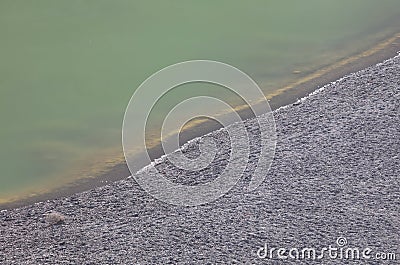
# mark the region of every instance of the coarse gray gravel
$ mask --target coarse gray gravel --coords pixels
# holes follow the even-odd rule
[[[247,192],[244,188],[257,160],[257,139],[253,139],[251,144],[253,152],[245,176],[229,193],[212,203],[195,207],[175,207],[156,200],[141,189],[132,178],[68,197],[39,203],[22,208],[0,211],[0,264],[9,264],[232,264],[400,264],[400,190],[399,185],[400,115],[400,56],[380,64],[350,75],[328,85],[303,100],[274,112],[278,138],[275,158],[263,184],[253,192]],[[346,247],[372,248],[371,260],[353,261],[325,256],[323,263],[306,258],[299,261],[292,258],[281,260],[257,257],[257,251],[266,244],[270,248],[315,248],[319,250],[330,245],[336,247],[339,236],[348,241]],[[156,165],[160,171],[167,172],[175,181],[190,184],[202,183],[217,176],[229,159],[229,140],[223,130],[209,135],[218,141],[219,154],[210,167],[196,173],[182,172],[165,162]],[[374,255],[379,252],[394,253],[398,256],[396,261],[375,260]],[[198,150],[195,142],[185,148],[188,155],[195,154]],[[254,121],[250,120],[245,124],[257,135]]]

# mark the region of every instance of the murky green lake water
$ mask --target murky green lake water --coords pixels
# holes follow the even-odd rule
[[[396,32],[400,23],[400,1],[394,0],[278,1],[115,1],[95,0],[85,1],[67,0],[63,1],[45,0],[32,1],[1,0],[0,8],[0,198],[6,198],[34,185],[42,187],[90,175],[96,161],[100,162],[121,155],[121,126],[125,108],[135,88],[151,74],[170,64],[193,59],[207,59],[225,62],[235,66],[249,74],[267,94],[300,77],[292,72],[309,73],[345,57],[368,48],[378,41]]]

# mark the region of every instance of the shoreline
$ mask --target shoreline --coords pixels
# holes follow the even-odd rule
[[[274,114],[278,138],[274,160],[264,182],[255,190],[247,191],[249,172],[225,195],[210,203],[193,207],[179,207],[167,204],[154,198],[146,192],[131,178],[119,181],[81,193],[10,210],[0,211],[0,250],[0,262],[6,264],[57,264],[61,263],[104,264],[178,264],[210,263],[217,264],[264,264],[271,261],[260,256],[258,251],[267,245],[271,248],[314,248],[320,250],[328,246],[365,249],[370,249],[370,253],[393,253],[395,258],[384,262],[392,265],[400,256],[400,180],[398,174],[400,158],[398,151],[400,147],[399,130],[400,54],[392,58],[341,78],[324,86],[293,104],[277,109]],[[230,157],[229,137],[213,132],[206,137],[213,137],[222,143],[218,146],[218,156],[208,168],[190,174],[184,173],[161,160],[154,165],[159,170],[167,170],[175,182],[210,180],[224,168]],[[267,114],[245,122],[251,132],[266,125]],[[319,260],[325,264],[337,264],[344,260],[327,256]],[[258,166],[258,159],[248,159],[248,169]],[[57,212],[62,217],[55,221],[48,216],[52,212]],[[240,132],[239,124],[232,124],[231,133]],[[286,259],[287,264],[298,264],[298,259]],[[188,155],[195,155],[197,148],[187,149]],[[140,173],[151,177],[151,172],[146,170]],[[260,145],[256,138],[251,143]],[[368,259],[376,264],[378,259]],[[252,154],[257,155],[256,145]]]
[[[386,38],[366,51],[355,54],[305,76],[293,84],[290,84],[276,91],[276,93],[269,98],[270,107],[274,111],[281,107],[286,106],[295,102],[300,98],[308,95],[319,88],[344,76],[358,71],[387,59],[394,57],[400,50],[400,34],[396,33],[390,38]],[[79,179],[68,185],[37,195],[31,196],[0,204],[0,210],[16,208],[42,201],[60,198],[106,185],[112,182],[124,179],[131,175],[125,163],[118,163],[109,170],[91,179],[85,178]],[[204,122],[186,130],[180,134],[184,143],[194,138],[199,137],[220,128],[208,122]],[[160,157],[164,154],[159,144],[149,150],[149,154],[154,158]],[[246,110],[242,110],[245,116]]]

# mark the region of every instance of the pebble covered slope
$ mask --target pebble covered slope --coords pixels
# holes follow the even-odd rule
[[[270,247],[296,248],[337,246],[336,242],[339,237],[345,238],[349,247],[371,248],[373,254],[379,252],[397,253],[397,261],[380,261],[373,259],[363,262],[325,258],[322,264],[400,264],[400,156],[400,56],[350,75],[330,84],[297,103],[274,111],[278,137],[275,158],[263,184],[253,192],[247,192],[244,188],[246,182],[242,181],[226,195],[211,204],[194,207],[176,207],[158,201],[142,190],[132,178],[68,197],[39,203],[22,208],[0,211],[0,264],[232,264],[321,264],[321,261],[289,259],[285,261],[263,259],[257,256],[257,251],[266,244]],[[219,131],[213,134],[220,142],[221,152],[213,165],[214,169],[197,176],[199,182],[212,178],[229,157],[229,150],[225,150],[227,139]],[[162,162],[158,167],[172,171],[167,164]],[[176,176],[186,182],[183,172],[176,172]],[[46,216],[50,212],[59,212],[62,216],[53,215]],[[246,124],[251,127],[251,120]]]

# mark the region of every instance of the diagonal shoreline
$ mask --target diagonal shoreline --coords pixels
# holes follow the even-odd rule
[[[97,264],[156,263],[264,263],[269,261],[257,257],[256,251],[266,244],[276,247],[324,247],[335,244],[337,237],[346,238],[350,247],[369,247],[375,252],[394,252],[400,257],[400,180],[398,175],[400,162],[399,152],[400,146],[400,55],[384,62],[338,79],[295,103],[278,109],[274,113],[278,136],[278,141],[275,159],[262,186],[252,192],[245,192],[246,181],[242,181],[226,195],[212,203],[195,207],[175,207],[156,200],[141,189],[132,178],[63,198],[38,203],[20,208],[0,212],[0,263],[5,264],[18,264],[93,263]],[[190,176],[174,171],[179,180],[212,177],[229,157],[229,150],[222,147],[219,160],[208,170]],[[66,216],[65,224],[49,225],[45,220],[45,214],[55,210]],[[158,163],[159,170],[175,170],[165,163]],[[327,259],[324,264],[333,264],[349,262]],[[298,264],[297,260],[286,260],[287,264]],[[220,137],[222,143],[226,141],[225,137]],[[250,167],[256,161],[250,161]]]
[[[356,54],[311,74],[306,76],[302,79],[294,84],[281,88],[279,93],[273,95],[270,101],[271,109],[275,110],[280,107],[288,105],[294,102],[299,98],[303,97],[311,93],[320,87],[341,77],[360,70],[394,56],[400,49],[400,34],[395,34],[392,38],[385,39],[370,49]],[[124,179],[131,174],[124,163],[117,163],[108,170],[99,172],[95,178],[87,179],[81,179],[63,187],[42,192],[33,196],[25,197],[19,195],[18,200],[13,200],[0,204],[0,209],[7,209],[19,207],[41,201],[67,196],[107,184],[108,183]],[[194,138],[206,134],[219,128],[216,124],[206,122],[185,131],[181,133],[182,141],[186,142]],[[155,158],[159,157],[164,154],[160,145],[157,145],[149,150],[150,155]],[[246,110],[243,110],[245,116]]]

